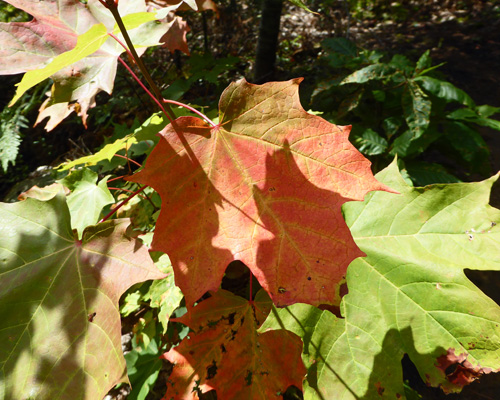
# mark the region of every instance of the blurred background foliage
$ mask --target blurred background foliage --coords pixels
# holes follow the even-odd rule
[[[279,81],[303,75],[306,79],[300,87],[304,109],[321,112],[323,117],[335,123],[353,126],[351,140],[374,164],[374,172],[384,168],[396,154],[404,171],[416,185],[485,178],[499,167],[491,157],[491,146],[498,146],[498,141],[489,139],[500,126],[498,120],[498,87],[486,86],[485,77],[497,81],[491,63],[500,58],[498,50],[486,54],[499,40],[500,1],[452,0],[438,2],[431,0],[404,0],[397,2],[377,0],[311,0],[306,5],[319,14],[312,14],[288,2],[284,2],[275,59],[268,77]],[[0,96],[0,194],[12,200],[22,188],[13,186],[29,177],[24,187],[47,175],[50,169],[64,161],[87,155],[131,132],[133,123],[146,120],[155,109],[151,102],[124,70],[119,67],[113,95],[99,94],[96,107],[91,112],[87,131],[76,117],[66,120],[51,133],[45,133],[40,126],[32,127],[48,86],[35,88],[12,108],[5,107],[13,94],[13,86],[21,76],[2,76],[2,86],[7,89]],[[244,77],[252,81],[255,68],[255,57],[259,34],[260,10],[268,0],[243,1],[223,0],[216,3],[217,11],[178,11],[191,28],[187,38],[190,55],[151,47],[143,57],[166,98],[183,100],[215,118],[218,98],[230,81]],[[31,17],[2,1],[0,5],[0,21],[9,22],[27,21]],[[483,67],[480,60],[463,75],[455,63],[457,58],[462,58],[461,69],[478,59],[466,53],[471,48],[492,60]]]

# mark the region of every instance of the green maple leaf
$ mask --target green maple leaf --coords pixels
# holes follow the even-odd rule
[[[114,202],[114,198],[111,194],[107,186],[107,177],[97,183],[98,175],[88,168],[75,171],[60,182],[73,192],[67,197],[68,206],[70,210],[72,227],[78,231],[80,237],[85,228],[98,222],[103,207]]]
[[[71,228],[69,211],[63,194],[59,194],[47,201],[30,198],[14,204],[0,203],[0,338],[2,345],[0,352],[0,394],[4,399],[85,399],[91,400],[102,399],[107,392],[119,382],[128,382],[125,363],[121,349],[121,329],[118,301],[123,292],[135,283],[164,276],[155,267],[145,246],[125,234],[129,220],[112,220],[85,229],[81,242],[75,237]]]
[[[500,211],[488,205],[490,189],[498,176],[479,183],[442,184],[418,188],[407,186],[394,163],[375,177],[381,182],[398,191],[401,195],[379,192],[369,194],[364,202],[345,204],[343,211],[356,243],[368,256],[351,262],[347,274],[348,292],[339,308],[343,318],[336,318],[333,314],[302,304],[297,304],[281,310],[265,323],[263,330],[286,327],[302,337],[305,344],[303,358],[309,368],[305,399],[330,398],[404,398],[401,360],[405,352],[417,367],[422,378],[427,384],[441,387],[446,393],[460,391],[463,386],[482,375],[500,369],[500,307],[476,287],[464,274],[464,269],[500,270]]]

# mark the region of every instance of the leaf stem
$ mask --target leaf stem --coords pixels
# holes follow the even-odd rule
[[[167,99],[163,99],[164,104],[165,103],[169,103],[177,105],[185,108],[200,116],[201,117],[208,123],[213,127],[214,127],[218,126],[211,120],[206,115],[192,107],[183,103],[172,100]]]
[[[116,177],[109,179],[108,179],[107,183],[120,179],[124,178],[124,177],[128,175],[123,175],[121,176]]]
[[[128,189],[113,187],[108,187],[109,190],[111,190],[124,191],[130,193],[134,193],[134,191]],[[145,200],[147,199],[146,196],[142,195],[138,195]]]
[[[157,104],[172,124],[173,120],[173,119],[165,109],[158,99],[149,91],[132,70],[121,58],[122,57],[118,57],[118,59],[125,67],[131,74],[138,83],[146,92]],[[110,36],[112,35],[111,33]]]
[[[121,57],[118,57],[118,59],[143,89],[157,104],[172,124],[172,120],[169,115],[165,110],[163,106],[145,86],[140,80],[137,76]],[[162,99],[162,104],[169,103],[174,104],[185,108],[200,116],[204,120],[213,127],[218,126],[212,121],[206,115],[192,107],[186,104],[172,100],[166,99]],[[108,34],[112,37],[119,42],[119,40],[114,34]]]
[[[129,52],[132,56],[138,66],[153,92],[157,100],[161,101],[162,97],[160,91],[158,87],[153,80],[148,70],[138,55],[125,27],[122,20],[118,10],[117,1],[116,3],[112,0],[99,0],[105,7],[109,9],[113,16],[120,30],[127,45]],[[169,106],[167,104],[166,108],[170,117],[175,120],[175,115]],[[115,40],[117,39],[115,35]]]
[[[125,159],[128,161],[129,161],[135,164],[139,167],[142,167],[142,165],[134,160],[129,158],[129,157],[124,156],[119,154],[114,154],[114,156]]]
[[[122,201],[119,205],[112,210],[103,218],[98,222],[101,223],[107,220],[123,206],[128,203],[131,199],[143,191],[149,186],[145,185],[134,192],[128,197]]]

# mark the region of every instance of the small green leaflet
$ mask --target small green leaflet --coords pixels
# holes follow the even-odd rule
[[[378,80],[386,78],[393,72],[391,68],[386,64],[376,63],[363,68],[353,73],[342,80],[341,85],[352,83],[365,83],[371,80]]]
[[[162,360],[158,357],[160,357],[157,341],[156,339],[152,339],[147,349],[142,349],[137,347],[125,355],[125,357],[127,364],[127,369],[132,389],[131,393],[127,397],[128,400],[145,400],[149,392],[153,388],[162,366]]]
[[[97,184],[98,174],[87,168],[72,172],[72,174],[61,180],[62,184],[72,191],[67,200],[71,216],[71,226],[78,231],[80,237],[85,228],[98,222],[100,214],[104,206],[114,202],[114,198],[109,191],[107,184],[107,177],[103,179]]]
[[[305,5],[303,1],[299,0],[289,0],[291,3],[309,12],[317,14],[311,10]]]
[[[420,76],[413,78],[413,82],[418,82],[421,87],[426,91],[434,95],[439,98],[446,100],[448,102],[455,101],[469,107],[474,107],[475,103],[469,95],[462,90],[456,87],[451,83],[427,76]]]
[[[111,161],[115,154],[122,150],[128,150],[133,145],[141,141],[149,140],[158,141],[156,134],[167,125],[168,121],[163,115],[162,113],[154,113],[138,128],[134,130],[134,132],[122,138],[116,140],[112,143],[106,144],[102,149],[91,155],[82,157],[72,161],[60,164],[57,168],[61,171],[70,169],[78,165],[91,166],[105,160]]]
[[[411,80],[409,80],[402,95],[402,105],[405,118],[408,125],[413,135],[412,139],[417,139],[424,133],[430,123],[431,107],[432,103],[427,96],[418,85]]]

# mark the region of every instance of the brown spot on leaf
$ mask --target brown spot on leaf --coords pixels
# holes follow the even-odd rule
[[[247,369],[247,374],[245,378],[246,385],[249,386],[252,384],[252,371],[248,370]]]
[[[381,396],[382,396],[385,390],[381,385],[381,383],[376,381],[375,386],[377,390],[378,395]]]
[[[217,366],[215,360],[214,360],[211,362],[213,363],[208,366],[207,367],[207,375],[206,379],[208,380],[214,378],[217,372]]]
[[[94,313],[88,314],[88,320],[89,322],[93,322],[95,318],[96,314],[96,312],[92,312]]]
[[[441,385],[444,392],[447,393],[460,389],[478,379],[483,375],[492,372],[491,368],[483,368],[479,365],[474,365],[467,360],[468,353],[455,354],[455,348],[449,348],[446,353],[437,358],[437,362],[436,367],[443,372],[449,384]]]

